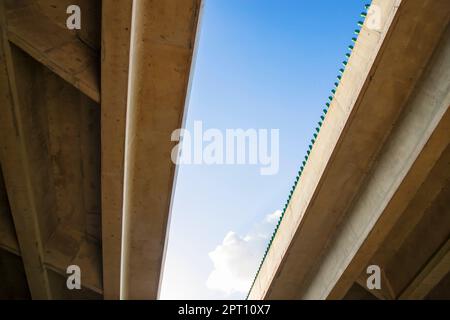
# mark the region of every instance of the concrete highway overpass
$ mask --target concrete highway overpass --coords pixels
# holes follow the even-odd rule
[[[173,130],[182,127],[202,0],[0,0],[0,284],[0,299],[154,299],[158,296],[176,168],[169,157],[174,143],[169,140]],[[373,0],[379,14],[376,28],[369,19],[363,25],[306,162],[249,293],[249,299],[347,299],[450,298],[450,110],[450,6],[448,0]],[[82,270],[82,290],[66,290],[66,267],[77,264]],[[83,19],[81,31],[66,29],[66,7],[80,5]],[[381,267],[381,290],[370,290],[366,287],[367,269],[371,264]]]
[[[1,0],[0,5],[0,240],[0,299],[69,299],[73,298],[92,299],[155,299],[158,295],[175,171],[170,155],[174,142],[170,141],[171,132],[182,125],[201,2],[197,0],[157,0],[135,1],[127,0]],[[78,265],[81,269],[82,290],[69,291],[66,287],[66,270],[69,265]],[[81,30],[69,30],[66,26],[68,5],[78,5],[81,9]]]
[[[450,5],[447,0],[373,0],[372,7],[378,10],[379,26],[374,28],[374,22],[367,19],[362,27],[316,140],[288,202],[283,215],[249,293],[249,299],[405,299],[450,298],[450,31],[449,27]],[[370,290],[367,286],[367,267],[372,265],[380,266],[381,288]]]

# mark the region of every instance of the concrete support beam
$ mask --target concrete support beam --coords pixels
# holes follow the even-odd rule
[[[130,41],[132,10],[132,1],[128,0],[117,3],[117,1],[105,0],[102,5],[102,121],[102,228],[103,250],[103,272],[104,294],[105,299],[120,299],[120,277],[121,253],[124,164],[125,132],[126,111],[128,92],[128,77],[130,50]]]
[[[170,138],[173,131],[182,125],[198,23],[201,1],[197,0],[180,1],[176,0],[133,1],[132,47],[130,62],[129,98],[127,116],[125,158],[125,182],[123,223],[121,299],[156,299],[158,295],[173,186],[175,167],[171,160],[171,151],[174,145]]]
[[[74,34],[52,21],[40,11],[36,9],[34,5],[30,5],[11,10],[6,12],[7,37],[13,43],[78,89],[96,102],[100,102],[100,84],[97,59],[97,54]]]
[[[132,0],[102,0],[102,83],[101,87],[102,113],[101,119],[102,141],[102,215],[103,273],[104,299],[120,299],[120,278],[121,256],[124,165],[125,131],[128,90],[128,80],[130,49],[130,42],[132,11]]]
[[[357,280],[356,283],[370,294],[371,294],[375,297],[380,300],[392,300],[396,298],[395,294],[389,279],[386,274],[385,270],[381,267],[381,283],[383,284],[380,289],[375,289],[371,290],[367,288],[367,278],[368,276],[364,271]],[[380,267],[380,264],[376,264],[379,265]]]
[[[391,138],[392,132],[441,39],[448,23],[450,9],[446,1],[422,1],[374,0],[372,4],[378,6],[381,11],[380,30],[363,27],[328,113],[302,175],[301,180],[293,194],[285,215],[249,296],[250,299],[331,298],[345,295],[349,287],[356,281],[364,265],[355,276],[350,278],[339,295],[333,296],[330,292],[336,285],[336,279],[344,267],[337,262],[340,257],[348,257],[350,246],[355,241],[352,230],[343,230],[337,227],[354,208],[354,203],[372,175],[372,171],[379,159],[380,152]],[[422,119],[421,125],[428,126],[416,142],[421,147],[437,125],[445,112],[444,98],[439,90],[440,104],[432,103],[433,111],[428,122]],[[330,246],[334,245],[334,235],[340,233],[353,241],[338,254],[332,254],[324,266],[322,258],[328,254]],[[390,161],[400,165],[403,160],[394,152]],[[416,130],[409,127],[406,132],[413,137]],[[366,224],[363,234],[370,231],[371,224]],[[397,151],[404,151],[405,146],[399,145]],[[425,110],[417,110],[415,115],[420,114]],[[411,155],[411,162],[416,159]],[[392,175],[390,180],[398,176]]]
[[[434,57],[427,72],[417,87],[389,141],[383,149],[375,167],[349,213],[339,228],[340,235],[334,239],[320,264],[320,269],[314,277],[304,295],[308,298],[316,298],[341,299],[369,262],[421,187],[429,177],[434,167],[439,164],[450,142],[450,113],[449,74],[441,71],[450,69],[450,43],[445,36],[442,45]]]
[[[19,246],[16,235],[15,229],[10,210],[9,203],[3,177],[1,165],[0,166],[0,248],[16,255],[20,255]]]
[[[387,299],[397,299],[404,290],[423,268],[450,234],[450,204],[447,200],[450,196],[450,172],[448,165],[450,161],[450,145],[444,152],[437,163],[433,167],[424,182],[420,187],[389,233],[378,247],[376,253],[370,259],[367,265],[377,265],[381,267],[382,273],[387,275],[381,282],[381,290],[370,290],[371,293],[382,293]],[[367,279],[366,266],[360,275],[358,283],[364,286]]]
[[[399,297],[401,299],[424,299],[431,291],[450,271],[450,240],[448,240],[438,251],[427,264],[412,282]]]
[[[79,231],[68,225],[61,224],[45,243],[45,264],[46,268],[60,275],[65,278],[67,275],[66,270],[69,265],[78,265],[82,271],[82,287],[90,290],[99,294],[103,294],[102,277],[102,269],[101,271],[102,261],[101,250],[98,243],[85,235],[85,233]]]
[[[13,218],[29,288],[33,299],[51,299],[51,294],[46,270],[44,264],[43,243],[38,216],[38,211],[49,209],[46,199],[40,190],[42,190],[38,182],[46,173],[45,160],[43,156],[32,152],[39,150],[41,136],[36,132],[30,137],[29,133],[33,132],[34,128],[29,106],[24,99],[23,95],[19,95],[17,78],[24,77],[16,71],[9,42],[6,37],[4,8],[3,1],[0,5],[0,43],[1,47],[0,56],[0,102],[0,138],[1,144],[0,159]]]

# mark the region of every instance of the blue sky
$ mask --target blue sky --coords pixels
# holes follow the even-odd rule
[[[162,299],[243,299],[247,293],[231,288],[212,288],[206,284],[216,266],[209,253],[226,254],[226,244],[234,243],[234,258],[227,261],[236,267],[251,254],[253,261],[260,259],[265,241],[261,240],[251,246],[244,242],[260,230],[272,231],[274,213],[283,207],[324,106],[345,56],[365,2],[358,0],[337,1],[328,0],[206,0],[202,18],[201,31],[185,127],[191,131],[195,121],[201,120],[205,129],[212,128],[223,130],[230,128],[280,129],[280,168],[278,174],[269,176],[260,175],[259,167],[250,165],[183,165],[179,166],[171,220],[168,246],[161,293]],[[243,243],[248,246],[242,251],[237,247]],[[233,281],[226,280],[225,286]]]

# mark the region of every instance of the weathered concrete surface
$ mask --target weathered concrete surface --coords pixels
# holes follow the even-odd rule
[[[121,271],[124,275],[124,297],[157,298],[175,168],[170,158],[172,131],[180,127],[182,122],[201,0],[186,1],[78,0],[6,0],[1,2],[0,95],[4,103],[0,105],[1,166],[0,197],[0,248],[20,258],[4,265],[8,268],[23,261],[28,288],[15,288],[29,290],[32,298],[90,298],[120,299]],[[82,292],[70,293],[65,287],[66,267],[74,263],[82,268]],[[82,7],[82,31],[70,31],[65,26],[66,8],[70,3]],[[134,49],[130,56],[132,18],[134,20]],[[124,240],[122,219],[124,204],[126,223]],[[126,127],[128,130],[128,152],[125,156]],[[127,107],[131,110],[127,128],[126,123]],[[129,79],[130,64],[134,71]],[[100,7],[103,25],[100,29]],[[132,15],[132,3],[137,7]]]
[[[369,30],[366,25],[361,31],[359,38],[304,171],[266,258],[249,296],[249,299],[325,298],[333,287],[332,283],[314,276],[321,267],[320,260],[333,238],[339,224],[346,215],[366,182],[382,149],[429,61],[448,23],[450,9],[446,1],[373,1],[383,12],[380,30]],[[316,290],[309,286],[312,278],[320,280]],[[334,272],[327,277],[335,277]]]
[[[440,158],[433,167],[426,178],[410,201],[407,207],[401,214],[387,235],[379,238],[373,247],[378,251],[370,259],[369,265],[375,265],[382,266],[382,274],[386,275],[382,282],[382,290],[370,290],[371,294],[381,294],[381,299],[393,299],[404,296],[403,292],[413,281],[417,274],[421,273],[425,266],[438,249],[447,239],[450,232],[450,204],[448,200],[450,196],[450,171],[448,167],[450,160],[450,145],[441,155]],[[361,286],[366,287],[367,274],[365,266],[357,281]],[[447,295],[440,289],[440,297],[450,297],[450,291]],[[352,268],[347,267],[349,272]],[[358,259],[353,259],[355,263]]]
[[[447,32],[443,39],[444,45],[430,63],[430,68],[416,87],[412,96],[377,160],[376,165],[372,170],[352,207],[339,228],[339,235],[334,238],[319,265],[318,270],[302,295],[305,298],[324,298],[337,299],[342,298],[359,275],[369,263],[376,250],[400,217],[405,211],[419,189],[427,180],[432,170],[439,162],[450,142],[450,73],[450,33]],[[420,240],[426,243],[433,235],[429,235]],[[441,172],[443,176],[450,169],[441,167]],[[442,234],[447,238],[450,227]],[[444,226],[446,219],[439,219]],[[436,225],[435,232],[440,229]],[[432,247],[431,255],[436,247]],[[416,254],[415,261],[420,258]],[[445,214],[450,217],[450,211]]]
[[[129,99],[127,114],[125,158],[125,182],[122,244],[122,258],[121,299],[157,299],[172,191],[175,166],[171,160],[171,151],[174,145],[170,140],[173,131],[181,127],[183,118],[196,34],[201,1],[197,0],[182,1],[174,0],[161,1],[157,0],[133,2],[132,46],[130,62]]]
[[[10,253],[6,251],[0,250],[0,279],[1,283],[0,290],[0,300],[17,300],[19,299],[26,300],[31,298],[24,269],[23,263],[20,256]]]
[[[68,265],[77,264],[82,268],[83,290],[78,296],[102,296],[100,241],[100,110],[98,104],[83,93],[89,94],[77,83],[76,76],[89,75],[90,67],[94,64],[95,73],[98,65],[90,49],[65,28],[57,26],[53,19],[39,10],[31,0],[19,1],[1,1],[1,25],[0,94],[2,103],[0,107],[0,158],[10,215],[2,213],[0,248],[20,257],[24,265],[27,287],[34,299],[60,298],[71,295],[55,289],[48,274],[56,272],[64,280]],[[51,0],[39,0],[40,4],[50,4]],[[99,88],[94,78],[88,78]],[[18,244],[13,242],[17,235]],[[16,227],[11,230],[7,225]],[[23,282],[17,281],[18,287]],[[85,25],[90,23],[86,18]]]
[[[42,218],[51,206],[42,192],[45,188],[38,188],[36,182],[40,181],[48,172],[48,157],[38,154],[33,154],[32,150],[37,150],[42,144],[42,134],[36,126],[37,117],[32,117],[33,111],[30,104],[30,100],[20,93],[18,87],[25,84],[29,81],[28,75],[14,68],[23,66],[14,63],[12,51],[6,36],[4,6],[0,3],[0,22],[2,26],[0,30],[0,99],[2,103],[0,111],[0,141],[2,141],[0,152],[0,160],[2,164],[2,169],[19,245],[31,294],[34,299],[47,299],[51,298],[48,279],[43,260],[44,253],[42,232],[39,226]],[[34,135],[30,136],[33,131]]]
[[[102,82],[101,89],[102,111],[101,125],[102,135],[102,178],[102,222],[103,276],[104,295],[105,299],[120,299],[120,277],[121,255],[124,166],[125,132],[126,113],[128,92],[128,80],[131,32],[132,6],[132,0],[113,1],[109,0],[104,0],[102,4],[102,57],[101,61],[102,71]]]
[[[431,259],[414,279],[406,288],[399,297],[399,299],[404,299],[415,300],[429,298],[431,293],[441,286],[443,282],[446,283],[446,288],[442,288],[435,299],[448,299],[450,296],[450,287],[448,287],[448,282],[445,282],[447,277],[450,275],[449,271],[450,269],[450,240],[447,240],[444,245],[440,248],[438,252],[433,255]]]
[[[32,0],[27,0],[16,3],[13,2],[9,7],[11,9],[7,11],[7,31],[9,40],[36,59],[62,78],[77,88],[82,92],[95,101],[99,103],[100,97],[98,63],[96,51],[86,44],[72,32],[69,32],[66,26],[61,23],[57,24],[43,12],[37,9]],[[95,26],[97,22],[83,20],[84,29],[88,29]],[[42,0],[40,2],[49,2],[53,0]]]

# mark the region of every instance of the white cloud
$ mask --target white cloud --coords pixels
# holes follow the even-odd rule
[[[278,220],[282,212],[278,210],[273,213],[266,216],[263,221],[258,224],[245,236],[241,236],[232,231],[228,232],[221,244],[216,247],[214,251],[210,252],[209,255],[214,265],[214,269],[210,274],[206,284],[208,288],[218,290],[228,294],[236,292],[247,293],[250,287],[271,235]]]
[[[277,210],[271,214],[267,215],[265,221],[272,224],[276,224],[281,216],[281,210]]]

